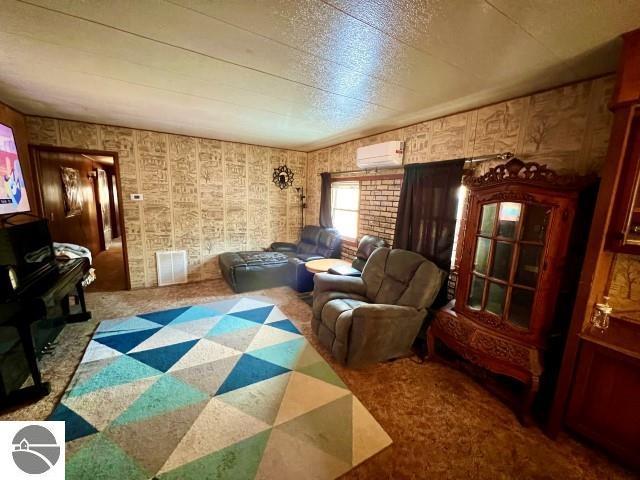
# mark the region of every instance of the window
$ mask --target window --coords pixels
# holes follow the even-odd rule
[[[359,182],[355,181],[341,181],[339,182],[333,182],[331,188],[331,206],[333,226],[340,232],[341,236],[347,239],[356,241],[358,231],[359,188]]]
[[[453,241],[452,250],[451,263],[452,269],[458,266],[456,264],[456,260],[459,238],[460,232],[460,228],[462,221],[462,217],[465,207],[467,196],[467,188],[463,185],[461,185],[458,190],[457,197],[458,201],[456,215],[456,223],[454,233],[454,237]]]

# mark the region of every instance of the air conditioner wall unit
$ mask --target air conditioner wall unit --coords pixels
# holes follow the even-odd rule
[[[390,168],[397,168],[401,167],[403,163],[404,145],[404,141],[388,141],[390,142],[381,143],[358,148],[356,153],[357,157],[356,161],[358,168],[363,169]]]

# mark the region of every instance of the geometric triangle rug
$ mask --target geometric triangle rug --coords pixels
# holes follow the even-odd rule
[[[100,323],[66,392],[50,419],[66,421],[66,479],[72,479],[308,479],[334,479],[391,444],[390,437],[292,323],[277,307],[261,299],[242,297],[206,304],[149,313]]]

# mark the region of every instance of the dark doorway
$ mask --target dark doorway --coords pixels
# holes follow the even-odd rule
[[[31,148],[38,187],[38,204],[41,214],[49,220],[51,235],[54,242],[71,245],[70,250],[73,254],[74,244],[87,248],[91,253],[96,279],[86,290],[90,292],[123,290],[129,288],[128,272],[126,258],[126,244],[123,240],[121,202],[119,196],[119,172],[116,153],[39,146]]]

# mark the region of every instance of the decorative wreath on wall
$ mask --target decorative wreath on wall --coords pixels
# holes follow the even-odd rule
[[[294,172],[285,165],[275,168],[273,174],[273,183],[277,186],[282,190],[292,186],[294,177]]]

